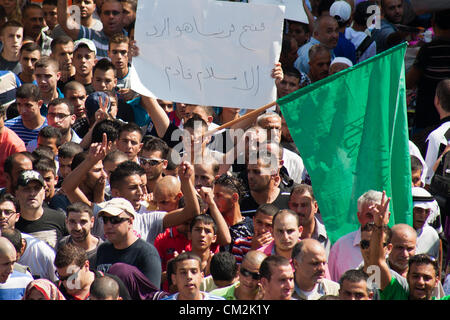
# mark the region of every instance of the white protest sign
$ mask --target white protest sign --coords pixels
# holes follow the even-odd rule
[[[223,2],[203,0],[147,0],[138,2],[135,30],[136,43],[139,50],[139,56],[133,58],[132,89],[141,94],[162,99],[193,104],[254,109],[276,100],[276,87],[271,72],[280,57],[284,8],[243,3]]]
[[[308,24],[308,18],[304,9],[303,5],[302,0],[248,0],[249,3],[258,4],[268,4],[272,5],[285,6],[285,19],[297,21],[302,22]]]

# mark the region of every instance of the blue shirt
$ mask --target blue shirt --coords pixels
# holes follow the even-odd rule
[[[36,139],[37,139],[40,130],[48,125],[48,123],[46,117],[43,124],[41,127],[31,130],[25,127],[24,128],[23,122],[21,116],[19,116],[12,119],[5,121],[5,126],[11,129],[12,130],[24,141],[25,145],[30,141]]]
[[[338,57],[344,57],[349,59],[354,64],[358,63],[357,62],[356,57],[356,51],[355,47],[351,41],[347,39],[346,39],[344,34],[340,32],[339,34],[339,38],[338,43],[336,47],[333,51],[335,56]]]
[[[309,41],[298,49],[297,54],[298,52],[298,57],[294,63],[294,67],[301,72],[308,74],[309,72],[309,51],[311,47],[317,44],[321,44],[319,43],[321,42],[313,37],[311,37]],[[331,60],[333,60],[335,56],[333,50],[330,50]]]

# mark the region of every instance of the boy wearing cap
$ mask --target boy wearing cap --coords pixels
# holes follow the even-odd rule
[[[156,287],[160,287],[161,277],[161,266],[159,254],[155,247],[150,243],[140,238],[138,238],[133,228],[133,222],[136,216],[136,212],[130,202],[123,198],[114,198],[101,204],[101,208],[98,213],[98,217],[103,220],[105,237],[108,241],[100,245],[97,250],[96,270],[107,272],[112,264],[118,262],[122,262],[137,267]]]
[[[69,78],[69,82],[74,80],[84,85],[86,92],[86,96],[95,91],[92,86],[93,74],[93,68],[96,62],[96,55],[97,51],[95,46],[93,42],[88,39],[83,38],[74,42],[73,63],[76,71],[74,77]]]
[[[63,213],[43,206],[45,195],[45,183],[43,178],[37,171],[31,170],[26,170],[19,175],[17,183],[16,196],[21,208],[21,215],[15,227],[22,232],[27,233],[37,238],[46,242],[54,248],[58,240],[67,234],[65,223],[65,217]]]

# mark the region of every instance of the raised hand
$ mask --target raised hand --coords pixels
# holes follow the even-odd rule
[[[92,160],[93,163],[97,163],[98,161],[102,161],[105,157],[107,153],[107,148],[108,144],[107,137],[106,133],[103,133],[102,139],[102,143],[93,143],[90,148],[89,151],[88,157]]]
[[[383,191],[382,198],[380,203],[377,203],[372,206],[374,214],[374,223],[377,227],[378,226],[388,225],[390,216],[389,208],[389,204],[391,199],[389,196],[386,200],[386,193],[387,192]]]
[[[194,175],[194,168],[192,164],[186,161],[182,161],[180,165],[178,174],[180,178],[180,180],[187,180],[191,179]]]

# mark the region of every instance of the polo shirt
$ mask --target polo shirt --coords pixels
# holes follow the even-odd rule
[[[212,290],[212,291],[209,293],[213,295],[222,297],[227,300],[237,300],[236,296],[235,295],[235,290],[238,285],[239,285],[239,281],[238,281],[229,286],[224,287]]]
[[[385,290],[380,290],[380,296],[381,300],[409,300],[409,287],[407,291],[407,289],[403,287],[395,277],[392,277],[390,283],[383,289]],[[432,297],[432,300],[450,300],[450,295],[447,295],[439,299],[435,297]]]

